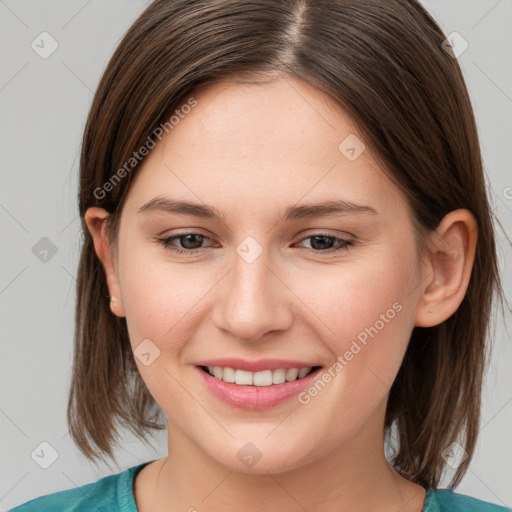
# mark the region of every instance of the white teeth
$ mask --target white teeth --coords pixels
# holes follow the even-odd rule
[[[235,383],[239,385],[252,385],[253,383],[253,376],[252,372],[241,370],[236,370],[235,373]],[[219,368],[221,371],[223,370]],[[218,377],[221,378],[223,377]]]
[[[263,371],[255,372],[253,375],[253,385],[258,386],[268,386],[272,384],[273,375],[271,370],[265,370]]]
[[[291,368],[293,369],[288,369],[286,372],[286,381],[289,381],[296,380],[299,370],[296,368]]]
[[[235,381],[235,370],[232,368],[223,368],[223,372],[222,377],[223,380],[229,383],[234,383]]]
[[[272,372],[272,384],[281,384],[285,382],[286,380],[286,370],[282,369],[277,369]]]
[[[302,377],[306,376],[310,369],[306,368],[303,368],[299,370],[298,375],[299,378],[304,378]]]
[[[273,384],[281,384],[299,379],[304,377],[311,372],[312,367],[269,370],[254,372],[230,368],[214,367],[208,366],[209,374],[228,383],[235,383],[239,385],[269,386]]]

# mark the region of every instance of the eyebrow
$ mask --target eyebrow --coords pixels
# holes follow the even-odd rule
[[[331,200],[320,203],[313,204],[291,205],[285,208],[283,216],[285,220],[312,218],[345,213],[370,214],[375,215],[379,212],[371,206],[367,205],[362,205],[339,199],[340,200]],[[157,211],[188,215],[225,222],[225,217],[213,206],[186,201],[178,200],[162,197],[155,197],[144,204],[138,211],[140,213]]]

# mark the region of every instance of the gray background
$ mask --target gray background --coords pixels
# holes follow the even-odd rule
[[[65,412],[72,354],[75,276],[79,246],[79,222],[76,202],[79,146],[86,117],[99,78],[120,39],[149,1],[135,0],[50,0],[0,0],[0,77],[1,155],[0,224],[1,228],[0,293],[1,330],[0,385],[0,511],[40,495],[88,483],[141,462],[164,456],[167,452],[165,431],[156,436],[153,448],[126,434],[117,453],[120,466],[91,465],[79,452],[68,435]],[[512,127],[512,0],[424,0],[424,4],[448,34],[457,31],[470,45],[459,58],[470,90],[478,123],[493,207],[510,238],[512,222],[512,184],[510,147]],[[487,374],[481,430],[476,456],[457,492],[512,507],[512,371],[512,350],[509,312],[504,319],[498,315],[492,363]],[[512,247],[498,231],[502,273],[508,298],[512,300],[510,268],[505,263],[512,261]],[[44,60],[30,45],[45,30],[59,43],[56,51]],[[49,442],[59,457],[44,470],[30,456],[43,442]]]

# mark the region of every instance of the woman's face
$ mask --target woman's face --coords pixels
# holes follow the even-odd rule
[[[263,85],[218,83],[195,94],[197,105],[183,113],[163,140],[144,159],[127,196],[120,223],[116,269],[119,291],[138,368],[149,390],[169,419],[169,428],[221,464],[246,472],[279,472],[301,466],[334,451],[381,444],[385,407],[390,387],[398,371],[412,331],[423,285],[410,212],[403,196],[379,168],[347,114],[322,92],[291,77]],[[297,375],[293,368],[321,368],[300,380],[278,383]],[[233,368],[222,373],[228,383],[206,373],[203,366]],[[167,201],[195,203],[179,212]],[[165,245],[157,240],[180,236]],[[245,373],[251,368],[263,373]]]

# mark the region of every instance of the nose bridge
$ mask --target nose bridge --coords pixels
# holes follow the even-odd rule
[[[266,250],[251,237],[247,237],[236,249],[233,259],[232,269],[218,298],[214,317],[217,327],[230,332],[234,337],[247,341],[256,340],[268,332],[287,328],[291,320],[291,311],[286,305],[287,299],[286,288],[274,274],[271,253]]]

